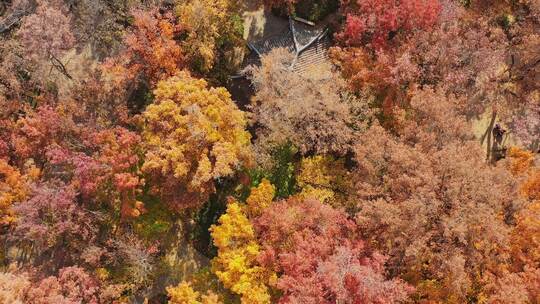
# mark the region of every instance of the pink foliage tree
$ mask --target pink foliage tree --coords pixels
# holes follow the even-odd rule
[[[27,54],[34,60],[47,60],[63,74],[71,78],[61,60],[61,56],[75,45],[75,38],[71,30],[71,18],[65,14],[65,9],[57,2],[55,3],[47,1],[38,1],[38,6],[35,13],[24,18],[21,27],[18,32],[21,42]]]
[[[27,303],[44,304],[56,303],[63,304],[76,304],[80,303],[99,304],[99,286],[97,280],[92,277],[82,268],[75,266],[73,267],[66,267],[61,269],[57,277],[51,276],[35,283],[27,291],[25,296]]]
[[[11,143],[14,147],[19,165],[31,158],[43,170],[45,175],[50,178],[60,178],[70,181],[73,187],[79,191],[83,200],[87,203],[94,201],[108,202],[121,213],[122,219],[137,216],[143,211],[142,204],[135,199],[143,182],[138,175],[138,167],[140,159],[140,135],[119,126],[105,128],[98,125],[85,113],[60,113],[59,108],[45,105],[18,122],[19,128],[11,135]],[[116,200],[121,203],[116,205]]]
[[[135,199],[143,182],[137,174],[139,160],[139,148],[140,136],[122,127],[115,127],[110,129],[96,130],[89,128],[83,130],[80,147],[83,151],[73,151],[68,145],[60,146],[51,146],[47,152],[48,162],[59,169],[61,175],[72,175],[72,182],[79,188],[83,198],[87,202],[94,200],[108,202],[120,212],[122,218],[136,217],[143,211],[142,204]],[[120,201],[119,205],[114,204],[116,200]]]
[[[440,9],[440,3],[436,0],[407,0],[403,1],[389,0],[370,0],[366,1],[354,0],[341,0],[343,10],[346,15],[346,21],[342,32],[337,34],[337,38],[346,45],[353,46],[360,46],[366,43],[370,45],[375,49],[379,49],[387,46],[392,37],[400,32],[407,34],[415,30],[429,28],[436,22]]]
[[[349,303],[353,304],[370,303],[398,303],[405,299],[412,289],[401,283],[397,280],[387,280],[384,275],[384,263],[386,259],[379,254],[375,254],[370,258],[365,257],[365,251],[361,248],[353,248],[346,246],[336,248],[335,253],[325,261],[319,264],[317,272],[319,278],[330,291],[333,303]]]
[[[395,303],[405,299],[410,291],[409,287],[399,280],[387,280],[384,275],[384,257],[372,252],[359,238],[354,223],[348,219],[344,212],[312,200],[299,201],[294,198],[271,205],[254,223],[263,248],[259,260],[261,264],[274,270],[280,275],[276,286],[284,293],[279,303],[333,303],[339,299],[346,303],[358,303],[363,299],[367,303]],[[364,274],[369,275],[369,279],[361,278]],[[352,264],[343,265],[344,259]]]
[[[47,150],[54,144],[60,144],[70,139],[77,138],[78,129],[72,121],[59,113],[53,106],[45,105],[40,107],[35,111],[31,112],[24,118],[18,121],[18,127],[12,135],[11,141],[14,147],[15,153],[21,165],[27,159],[32,158],[36,164],[41,167],[45,163]]]
[[[36,184],[29,199],[15,206],[14,210],[18,217],[18,222],[10,238],[20,243],[25,248],[29,248],[38,255],[53,264],[61,265],[77,257],[79,252],[95,240],[97,233],[97,229],[92,215],[77,204],[76,199],[76,194],[74,190],[61,184],[49,184]]]
[[[533,102],[530,102],[524,106],[520,109],[515,112],[512,120],[512,124],[514,133],[519,140],[527,147],[534,151],[538,151],[540,142],[540,105]]]
[[[358,209],[357,222],[364,237],[388,255],[387,266],[391,273],[400,273],[416,286],[422,286],[431,279],[440,289],[437,296],[429,300],[455,299],[462,301],[469,296],[477,296],[470,287],[485,284],[484,278],[479,278],[477,274],[498,273],[500,265],[508,262],[508,243],[511,226],[507,221],[519,207],[515,181],[505,168],[487,165],[478,144],[470,134],[470,127],[464,119],[457,114],[452,101],[439,94],[424,91],[415,93],[411,101],[411,106],[397,136],[378,126],[372,126],[359,141],[356,150],[356,182]],[[429,292],[421,289],[418,293],[429,298]]]
[[[422,31],[414,34],[400,49],[400,57],[408,57],[411,61],[388,63],[397,71],[415,70],[418,72],[408,81],[424,85],[430,85],[443,89],[446,93],[464,97],[463,101],[459,106],[460,110],[469,114],[476,114],[482,112],[491,105],[501,105],[505,102],[505,98],[508,94],[502,84],[507,76],[504,69],[508,54],[506,47],[506,36],[502,28],[490,26],[490,20],[482,17],[470,18],[465,10],[457,4],[445,3],[445,10],[442,15],[440,25],[431,31]],[[396,73],[393,77],[398,78],[401,73]]]
[[[526,267],[523,272],[513,273],[505,273],[504,275],[497,278],[496,282],[488,286],[488,290],[492,293],[488,299],[487,303],[491,304],[514,303],[535,303],[540,297],[540,269],[538,268]]]

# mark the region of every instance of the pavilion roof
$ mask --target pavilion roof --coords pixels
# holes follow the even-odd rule
[[[260,58],[275,48],[284,48],[290,51],[294,55],[294,59],[290,64],[290,69],[297,72],[302,73],[306,71],[307,67],[313,64],[321,63],[328,60],[328,56],[327,52],[330,45],[330,38],[327,29],[311,25],[301,22],[289,17],[289,26],[279,33],[256,41],[248,42],[248,46],[252,52],[246,58],[243,66],[256,65],[260,64]]]

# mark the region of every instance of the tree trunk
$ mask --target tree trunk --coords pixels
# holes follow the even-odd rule
[[[481,141],[481,145],[487,138],[487,151],[486,160],[490,161],[492,154],[492,133],[493,129],[496,119],[497,115],[497,111],[492,109],[492,113],[490,122],[486,131],[482,137]]]

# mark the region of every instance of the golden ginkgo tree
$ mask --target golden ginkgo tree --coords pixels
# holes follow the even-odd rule
[[[198,206],[206,200],[209,194],[213,193],[215,180],[233,175],[238,168],[250,162],[250,135],[245,129],[247,123],[245,115],[231,100],[231,96],[225,88],[209,88],[206,81],[193,78],[186,71],[179,74],[158,83],[153,104],[149,105],[143,114],[144,122],[142,135],[146,150],[145,161],[142,167],[143,172],[149,174],[151,179],[162,181],[161,186],[155,189],[166,202],[176,209],[182,209]]]

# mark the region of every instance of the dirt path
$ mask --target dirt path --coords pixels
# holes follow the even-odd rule
[[[249,0],[246,5],[246,9],[243,15],[244,21],[244,38],[249,42],[260,40],[267,37],[279,34],[288,27],[287,19],[274,16],[271,12],[265,9],[260,0]]]
[[[492,109],[487,109],[478,119],[473,119],[471,123],[472,125],[473,133],[478,140],[481,144],[483,149],[486,154],[485,156],[487,157],[488,146],[492,144],[493,142],[492,127],[497,123],[501,124],[502,127],[510,132],[509,128],[508,128],[502,123],[498,120],[498,116],[492,123]],[[512,147],[510,146],[518,145],[518,143],[511,133],[508,133],[503,140],[503,146]]]

